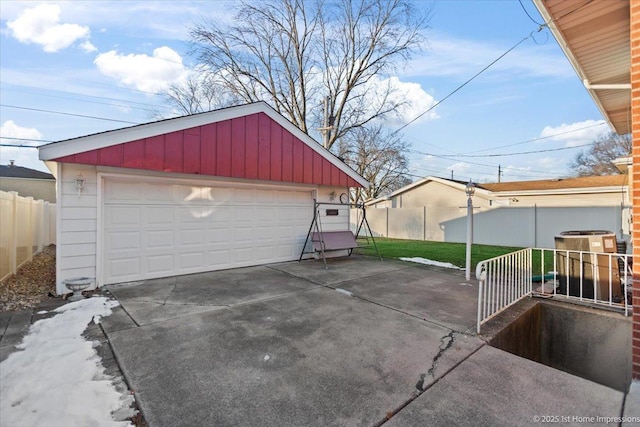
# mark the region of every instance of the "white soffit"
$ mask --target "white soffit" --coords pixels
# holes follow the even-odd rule
[[[619,134],[626,134],[631,132],[630,103],[631,96],[630,83],[630,0],[532,0],[547,23],[554,36],[610,126]]]

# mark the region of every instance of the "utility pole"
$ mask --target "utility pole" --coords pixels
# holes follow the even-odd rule
[[[324,102],[324,112],[323,127],[317,129],[322,133],[323,137],[323,146],[328,149],[329,142],[331,137],[331,131],[333,128],[334,117],[330,116],[329,109],[329,96],[326,96]]]
[[[501,165],[499,165],[498,168],[498,183],[502,182],[501,181],[501,175],[503,174],[503,170],[501,169]]]

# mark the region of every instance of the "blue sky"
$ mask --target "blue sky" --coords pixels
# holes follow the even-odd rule
[[[499,164],[503,170],[502,181],[555,178],[570,175],[569,162],[581,148],[609,129],[549,30],[537,32],[538,26],[526,15],[518,1],[439,1],[417,3],[420,8],[431,8],[430,28],[426,34],[429,45],[393,77],[400,89],[404,88],[415,105],[402,116],[404,123],[446,96],[525,37],[534,34],[489,69],[427,114],[404,128],[401,132],[413,146],[409,155],[412,174],[417,177],[431,175],[481,182],[497,182]],[[36,144],[76,137],[153,120],[150,109],[166,114],[171,112],[156,93],[168,84],[184,77],[197,63],[189,56],[188,27],[204,16],[214,14],[219,21],[232,19],[229,3],[221,1],[181,2],[78,1],[56,2],[4,1],[0,5],[0,137],[32,139]],[[37,160],[37,150],[0,147],[0,163],[5,164],[12,160],[23,166],[46,170],[46,166]],[[27,110],[14,107],[47,110],[96,117],[103,120]],[[530,0],[521,0],[534,21],[542,21]],[[31,143],[13,139],[1,139],[3,144]],[[495,157],[499,155],[531,151],[538,153]],[[403,125],[401,121],[393,124],[394,129]]]

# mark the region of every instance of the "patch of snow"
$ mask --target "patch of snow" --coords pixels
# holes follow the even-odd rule
[[[340,288],[336,288],[335,290],[340,293],[350,296],[352,296],[354,295],[350,292],[346,290]]]
[[[38,311],[37,314],[40,315],[46,314],[49,312],[45,310],[40,310],[42,311]]]
[[[266,361],[270,360],[271,356],[270,358],[270,354],[269,356],[268,354],[264,356],[263,360]]]
[[[109,315],[119,302],[103,297],[93,297],[64,305],[53,311],[59,313],[51,318],[38,321],[31,325],[29,332],[17,347],[23,350],[13,353],[0,365],[0,425],[25,426],[46,425],[51,427],[60,426],[127,426],[131,423],[114,421],[112,413],[131,402],[131,395],[123,395],[116,390],[109,376],[104,374],[104,369],[92,343],[83,338],[82,334],[90,321],[98,321],[100,317]]]
[[[463,268],[454,265],[450,263],[431,260],[419,257],[411,257],[413,258],[405,257],[401,257],[400,260],[405,261],[418,263],[454,269],[463,270]]]

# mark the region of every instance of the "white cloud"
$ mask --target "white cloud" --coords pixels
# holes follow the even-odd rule
[[[38,150],[33,148],[9,147],[3,147],[0,150],[0,164],[7,165],[12,159],[19,166],[26,167],[39,170],[48,171],[45,165],[38,158]],[[42,138],[42,134],[35,128],[28,128],[19,126],[12,119],[4,122],[0,128],[0,142],[4,144],[19,145],[37,145],[29,141],[24,141],[9,139],[6,138],[17,138],[26,139],[34,141],[38,141]]]
[[[181,56],[171,48],[164,46],[154,49],[152,56],[145,54],[120,54],[114,50],[98,55],[94,62],[102,74],[117,79],[122,83],[129,86],[133,86],[142,91],[156,92],[165,88],[170,84],[182,78],[187,71],[182,62]]]
[[[72,45],[76,40],[88,38],[91,32],[88,27],[75,24],[59,23],[60,19],[60,6],[53,4],[42,4],[32,8],[24,10],[16,19],[7,23],[8,28],[11,30],[11,35],[19,41],[26,44],[34,43],[42,46],[44,51],[49,52],[56,52]]]
[[[448,167],[447,166],[447,170],[459,174],[467,172],[470,168],[470,164],[469,164],[465,162],[458,162]]]
[[[90,41],[86,40],[79,45],[81,49],[88,53],[94,52],[98,50]]]
[[[422,114],[435,104],[435,100],[431,95],[424,91],[419,83],[409,82],[403,82],[397,77],[392,77],[383,79],[377,76],[373,76],[354,94],[357,96],[364,94],[364,99],[371,114],[375,114],[380,105],[384,101],[398,102],[400,106],[397,111],[385,115],[386,126],[398,126],[406,123]],[[417,122],[440,118],[433,110],[419,118]]]
[[[42,134],[38,130],[34,128],[30,128],[22,127],[18,125],[12,120],[7,120],[0,127],[0,140],[4,143],[12,143],[13,140],[5,139],[6,138],[17,138],[34,140],[38,140],[42,138]]]
[[[568,147],[573,147],[588,144],[592,142],[602,135],[610,131],[603,120],[587,120],[568,124],[563,124],[556,126],[547,126],[540,132],[540,137],[549,137],[548,140],[562,142]]]
[[[396,76],[380,82],[386,85],[388,80],[388,82],[394,91],[391,97],[393,100],[406,102],[395,114],[396,121],[400,124],[406,123],[422,114],[430,108],[436,103],[435,99],[431,95],[424,91],[419,83],[409,82],[402,82]],[[431,110],[415,122],[439,118],[435,110]]]

